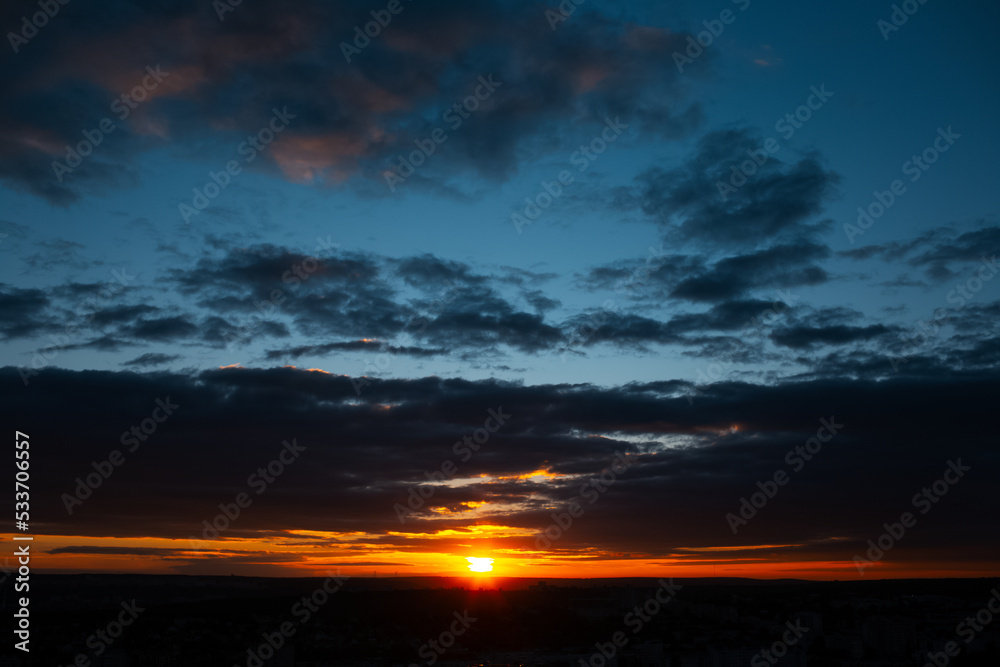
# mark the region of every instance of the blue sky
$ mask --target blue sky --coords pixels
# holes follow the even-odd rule
[[[208,137],[192,129],[129,151],[108,145],[94,157],[127,169],[127,178],[69,183],[79,197],[69,205],[47,201],[10,177],[3,192],[6,223],[17,225],[0,248],[9,254],[0,274],[6,284],[45,290],[68,280],[102,282],[118,266],[137,276],[120,300],[191,308],[164,286],[163,276],[205,253],[207,237],[242,246],[269,244],[312,255],[319,237],[339,244],[338,251],[396,258],[425,254],[466,264],[481,275],[494,275],[505,266],[553,275],[538,288],[562,305],[548,316],[555,322],[600,306],[610,294],[581,288],[579,278],[595,267],[617,261],[641,266],[648,247],[661,247],[665,232],[648,214],[607,205],[615,190],[629,187],[645,169],[683,165],[705,133],[724,128],[746,129],[760,145],[770,136],[781,146],[773,158],[788,163],[813,154],[837,178],[811,221],[832,221],[819,237],[834,253],[823,265],[832,278],[821,285],[801,286],[803,302],[815,307],[849,306],[883,322],[883,308],[902,305],[907,309],[888,317],[900,324],[926,315],[938,305],[940,288],[926,284],[897,289],[876,286],[913,270],[881,262],[840,259],[835,253],[864,245],[896,241],[950,225],[960,233],[996,223],[992,183],[998,95],[989,81],[998,57],[986,31],[998,10],[971,2],[948,7],[926,4],[885,41],[876,23],[892,9],[858,1],[827,8],[709,3],[678,3],[668,11],[634,2],[625,10],[586,3],[551,32],[571,35],[601,21],[623,21],[672,34],[697,33],[727,8],[735,18],[685,73],[663,63],[649,64],[650,86],[667,78],[678,108],[697,108],[689,125],[663,137],[622,115],[630,128],[582,173],[570,161],[575,149],[595,137],[602,119],[582,112],[550,123],[498,167],[465,146],[460,156],[446,144],[428,159],[427,170],[435,169],[438,183],[405,182],[394,193],[360,172],[302,183],[283,175],[265,148],[253,170],[239,174],[206,211],[185,224],[176,207],[235,155],[242,128]],[[527,379],[618,382],[687,373],[699,363],[662,346],[637,354],[609,343],[562,361],[550,351],[527,354],[501,346],[467,366],[468,359],[395,359],[386,374],[440,373]],[[931,144],[941,127],[952,127],[962,138],[854,245],[841,228],[897,177],[905,161]],[[213,361],[258,365],[262,350],[274,348],[256,341],[222,350],[166,340],[161,351],[175,357],[165,367],[178,369]],[[508,218],[567,167],[576,179],[539,219],[518,233]],[[59,366],[111,369],[138,356],[131,347],[117,350],[70,350],[60,353]],[[774,124],[807,101],[813,85],[834,93],[787,141]],[[44,70],[60,36],[42,31],[13,64],[31,59]],[[368,359],[362,353],[306,357],[304,363],[350,374]],[[26,337],[10,341],[6,351],[10,365],[25,365],[45,339]],[[451,138],[473,143],[490,132],[489,119],[473,112]],[[440,116],[450,105],[443,94],[415,107],[429,127],[448,127]],[[315,340],[292,329],[281,345],[292,346]],[[245,114],[265,124],[271,109],[265,102]],[[663,315],[679,312],[684,305],[661,301],[653,306]],[[6,76],[15,85],[25,85],[28,68]],[[678,253],[693,247],[671,238],[664,247]],[[501,101],[514,84],[505,83],[494,93]],[[46,27],[70,31],[70,19]],[[458,83],[456,101],[467,93]]]

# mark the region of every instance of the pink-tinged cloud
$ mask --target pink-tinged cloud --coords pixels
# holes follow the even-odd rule
[[[342,181],[357,169],[358,159],[368,152],[369,140],[352,133],[332,133],[323,135],[297,135],[284,136],[272,146],[272,155],[287,180],[298,183],[309,183],[317,181]]]
[[[65,150],[65,142],[61,142],[54,133],[43,128],[19,123],[10,125],[0,130],[0,156],[10,156],[21,153],[24,149],[41,152],[51,156],[62,155]]]
[[[667,29],[651,26],[629,25],[621,38],[624,43],[629,48],[640,51],[660,51],[670,48],[675,48],[677,44],[681,43],[680,36]]]
[[[112,35],[101,35],[71,43],[64,47],[54,67],[38,80],[41,86],[53,85],[67,76],[74,77],[93,82],[117,96],[141,84],[147,73],[145,68],[158,66],[170,74],[162,80],[150,96],[177,96],[197,93],[205,86],[228,78],[234,68],[249,63],[263,63],[277,61],[309,47],[316,30],[298,18],[292,17],[265,31],[225,34],[206,36],[205,26],[194,17],[183,17],[165,21],[137,25]]]
[[[385,113],[410,109],[414,105],[412,100],[389,90],[357,75],[336,78],[332,85],[332,92],[343,99],[345,104],[349,105],[357,111],[372,113]]]
[[[611,74],[610,68],[599,65],[585,65],[574,74],[574,93],[581,94],[594,90],[604,80]]]
[[[418,28],[408,30],[398,26],[385,32],[380,38],[391,48],[398,51],[445,59],[469,47],[477,35],[481,35],[483,26],[461,17],[456,17],[435,23],[433,32]]]

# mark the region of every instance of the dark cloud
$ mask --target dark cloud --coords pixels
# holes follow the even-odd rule
[[[274,360],[307,356],[325,356],[333,352],[368,352],[421,357],[428,357],[447,354],[447,349],[432,349],[409,346],[392,346],[380,341],[370,340],[358,340],[312,345],[304,345],[268,351],[264,357],[268,360]]]
[[[380,268],[369,258],[361,255],[329,256],[313,256],[268,244],[232,249],[227,243],[225,256],[207,255],[189,269],[176,269],[171,273],[183,292],[204,294],[219,293],[229,296],[244,294],[248,297],[270,298],[273,288],[283,288],[287,291],[290,287],[319,282],[342,286],[354,283],[370,283],[380,280]],[[253,303],[244,304],[252,308]],[[221,305],[212,301],[213,306]]]
[[[473,275],[469,266],[459,262],[441,259],[429,254],[408,258],[399,261],[396,268],[397,273],[407,284],[425,289],[429,287],[451,287],[457,284],[469,286],[482,284],[486,279],[482,276]]]
[[[67,267],[82,270],[95,266],[99,266],[103,262],[85,259],[82,252],[86,248],[81,244],[61,239],[47,239],[35,244],[36,253],[22,255],[21,259],[30,270],[51,271],[58,268]]]
[[[149,556],[153,555],[160,556],[169,556],[183,554],[182,550],[166,548],[146,547],[111,547],[89,546],[69,546],[50,549],[47,553],[55,555],[62,554],[89,555],[116,555]]]
[[[822,284],[828,280],[828,275],[824,269],[815,264],[815,260],[827,257],[829,253],[827,246],[805,241],[774,246],[757,252],[725,258],[708,267],[702,272],[685,278],[678,282],[671,292],[672,296],[692,301],[707,302],[726,300],[749,295],[751,291],[769,288],[780,290],[796,287]]]
[[[103,335],[89,340],[66,343],[62,343],[55,345],[42,348],[42,353],[82,350],[92,350],[106,352],[116,352],[126,347],[133,347],[140,344],[137,342],[126,340],[110,335]]]
[[[565,326],[571,331],[570,342],[588,346],[603,343],[611,343],[623,347],[643,349],[649,344],[670,344],[686,346],[704,346],[703,355],[718,356],[722,348],[728,349],[730,357],[734,348],[742,345],[737,339],[691,335],[704,332],[727,332],[739,330],[744,341],[759,334],[765,323],[776,316],[787,312],[792,304],[779,300],[771,302],[759,300],[736,300],[717,304],[706,312],[675,315],[664,322],[634,313],[620,313],[608,311],[597,311],[572,318]]]
[[[47,325],[40,319],[50,302],[49,298],[43,291],[36,289],[22,289],[5,285],[0,285],[0,333],[6,339],[26,337],[37,334]]]
[[[18,241],[24,240],[28,236],[29,228],[14,222],[6,220],[0,220],[0,248],[4,242]],[[11,241],[6,240],[11,238]]]
[[[246,135],[266,125],[275,106],[294,116],[286,130],[252,167],[301,183],[333,184],[349,179],[363,191],[388,193],[383,174],[438,126],[448,131],[447,159],[433,159],[406,186],[446,187],[451,175],[474,173],[491,181],[512,175],[522,157],[546,152],[571,132],[562,119],[587,117],[595,133],[607,117],[618,116],[652,134],[668,138],[682,136],[701,123],[701,111],[669,56],[684,45],[686,33],[609,20],[596,11],[582,11],[555,33],[544,16],[545,3],[487,1],[469,4],[425,2],[394,16],[391,26],[347,62],[341,44],[353,41],[355,27],[371,21],[370,6],[355,0],[335,6],[313,1],[288,5],[272,1],[240,6],[220,21],[211,4],[110,2],[100,22],[72,7],[62,11],[70,19],[49,22],[44,40],[35,40],[0,77],[5,102],[0,124],[0,180],[63,207],[79,199],[82,193],[136,182],[135,156],[170,144],[179,155],[226,164]],[[107,118],[115,127],[71,173],[56,174],[52,165]],[[124,119],[113,101],[142,82],[147,65],[166,73],[146,99]],[[484,100],[471,99],[475,109],[464,118],[451,110],[481,88],[480,76],[501,84]],[[22,14],[38,10],[28,3],[12,3],[5,25],[17,25]]]
[[[641,297],[651,292],[661,298],[671,288],[689,275],[705,271],[710,259],[703,255],[668,254],[660,253],[657,258],[646,258],[620,261],[592,268],[579,278],[579,284],[586,289],[595,290],[612,290],[627,298]]]
[[[872,340],[880,338],[894,332],[899,329],[881,324],[874,324],[866,326],[851,326],[841,325],[822,327],[808,327],[804,326],[784,327],[772,333],[770,337],[775,344],[794,349],[802,349],[809,348],[819,345],[842,345],[855,342]]]
[[[857,260],[877,258],[890,263],[904,262],[909,266],[923,269],[928,278],[937,282],[963,277],[963,272],[972,275],[966,265],[993,261],[1000,247],[1000,227],[980,222],[979,228],[961,232],[949,226],[935,228],[922,233],[915,238],[904,241],[892,241],[864,246],[840,252],[841,256]]]
[[[577,353],[597,345],[609,345],[649,353],[651,345],[678,345],[685,354],[753,364],[767,359],[780,360],[765,342],[787,349],[808,349],[818,345],[888,344],[889,335],[904,332],[899,326],[858,322],[859,312],[841,308],[799,311],[797,287],[825,282],[827,275],[818,264],[831,254],[825,245],[801,239],[719,259],[706,255],[667,255],[657,250],[650,258],[598,266],[578,278],[578,284],[589,291],[612,290],[619,297],[611,310],[587,310],[552,322],[546,316],[562,304],[530,285],[550,280],[551,276],[500,268],[494,273],[476,271],[468,264],[430,255],[396,258],[367,254],[324,251],[313,255],[270,244],[230,249],[221,240],[186,268],[169,269],[168,278],[188,300],[186,310],[113,296],[121,301],[96,303],[76,325],[83,334],[48,342],[44,349],[112,351],[149,342],[242,348],[262,339],[293,339],[289,344],[266,351],[262,359],[269,361],[369,352],[417,357],[450,356],[467,359],[518,351],[533,354],[571,350]],[[80,299],[92,300],[107,291],[107,285],[71,282],[45,290],[8,290],[0,305],[19,312],[9,333],[28,338],[51,330],[67,312],[77,312]],[[710,303],[709,309],[692,313],[679,307],[685,302]],[[664,316],[655,317],[645,308],[669,300]],[[51,299],[63,299],[69,310],[54,307]]]
[[[131,366],[138,367],[161,366],[181,358],[179,355],[171,355],[159,353],[154,353],[150,352],[123,363],[124,366],[129,367]]]
[[[158,307],[147,304],[135,304],[137,305],[118,306],[101,309],[94,312],[92,321],[95,326],[103,326],[119,324],[125,322],[130,322],[161,311]]]
[[[806,557],[829,551],[848,559],[918,492],[958,458],[973,468],[893,556],[916,555],[933,543],[986,559],[996,550],[997,519],[976,510],[988,501],[1000,462],[985,422],[997,383],[996,370],[927,375],[909,371],[883,381],[834,378],[782,382],[769,386],[730,382],[703,387],[692,404],[684,396],[691,386],[675,380],[604,388],[585,384],[530,385],[454,379],[370,380],[359,397],[349,377],[287,368],[213,370],[191,376],[44,369],[31,388],[45,393],[43,402],[23,391],[14,368],[0,369],[0,401],[33,427],[32,437],[51,444],[38,450],[37,511],[48,520],[36,528],[47,535],[187,537],[246,485],[247,475],[277,456],[286,440],[307,448],[227,532],[228,537],[250,537],[292,530],[365,532],[370,543],[402,550],[420,550],[435,542],[422,533],[450,528],[468,530],[468,519],[423,511],[401,526],[392,507],[446,459],[457,460],[452,445],[483,424],[490,409],[511,415],[473,457],[457,466],[468,485],[437,488],[431,506],[458,509],[462,503],[486,501],[489,522],[536,531],[551,523],[550,510],[578,494],[581,482],[609,465],[618,451],[626,454],[631,466],[553,548],[625,551],[664,558],[678,548],[705,545],[810,543]],[[753,521],[734,537],[724,517],[778,469],[790,470],[785,454],[815,435],[823,419],[844,426]],[[121,434],[150,415],[158,398],[179,406],[70,517],[59,499],[116,447]],[[530,548],[531,538],[506,538],[493,545]],[[556,476],[533,482],[520,477],[543,468]],[[62,406],[60,420],[47,419],[55,402]]]
[[[717,304],[705,313],[681,315],[676,316],[671,319],[671,325],[675,330],[687,332],[694,331],[732,331],[749,327],[760,317],[769,311],[784,312],[792,305],[779,300],[774,301],[752,300],[742,300],[730,301]]]
[[[156,341],[161,342],[175,340],[181,340],[189,338],[198,331],[197,325],[185,316],[167,317],[141,320],[131,327],[129,333],[137,338],[148,341]]]
[[[521,312],[517,312],[511,307],[505,306],[492,312],[484,312],[465,302],[462,307],[448,310],[430,320],[425,331],[417,332],[417,336],[439,347],[457,342],[464,347],[487,348],[503,344],[525,352],[534,353],[547,349],[551,349],[563,339],[564,335],[559,328],[545,323],[543,316]]]
[[[416,356],[429,356],[445,350],[493,347],[501,344],[530,353],[552,347],[561,340],[562,333],[541,314],[557,304],[536,290],[521,292],[537,313],[524,312],[497,289],[509,282],[506,276],[494,277],[476,273],[467,264],[426,255],[397,259],[366,255],[309,257],[274,246],[254,246],[219,257],[200,259],[192,269],[175,269],[172,274],[184,292],[198,296],[200,305],[217,312],[263,314],[291,318],[300,333],[320,342],[292,348],[289,355],[295,358],[297,349],[310,349],[314,352],[360,350],[367,345],[356,341],[375,340],[386,342],[387,348]],[[393,345],[393,339],[406,335],[431,346],[420,350],[411,345]],[[421,296],[407,299],[402,295],[405,287],[417,289]],[[330,337],[353,339],[329,342]]]
[[[789,343],[802,349],[813,343],[821,343],[842,348],[819,357],[799,358],[797,362],[810,369],[798,377],[821,378],[832,376],[849,376],[875,379],[888,377],[946,375],[957,370],[968,372],[989,372],[998,367],[993,341],[997,338],[997,318],[1000,313],[1000,302],[994,302],[964,305],[960,308],[938,308],[931,316],[892,324],[862,324],[860,313],[843,309],[829,309],[795,320],[791,326],[776,332],[778,338],[789,336]]]
[[[421,358],[448,355],[461,360],[498,358],[508,353],[581,352],[602,344],[649,353],[651,346],[673,345],[686,355],[718,357],[745,364],[772,361],[799,364],[805,360],[777,356],[778,348],[805,350],[821,345],[877,345],[887,350],[905,329],[897,325],[858,321],[860,313],[845,308],[799,309],[798,287],[824,283],[830,278],[820,264],[831,256],[827,246],[804,238],[720,258],[710,254],[668,254],[653,248],[650,257],[595,267],[578,277],[577,284],[588,291],[614,290],[613,308],[570,312],[559,321],[548,318],[562,304],[534,286],[551,280],[551,275],[500,268],[490,270],[428,254],[399,258],[318,248],[315,255],[267,243],[233,248],[222,238],[209,241],[202,257],[168,270],[167,278],[186,299],[184,307],[159,305],[129,291],[107,300],[108,284],[71,282],[44,290],[6,290],[0,304],[12,312],[6,336],[30,337],[50,332],[68,315],[75,324],[73,335],[47,342],[44,349],[113,351],[150,342],[214,348],[246,347],[261,339],[289,339],[289,343],[266,351],[261,358],[269,362],[372,352]],[[689,312],[687,302],[710,305],[707,310]],[[86,317],[77,317],[81,299],[88,304]],[[819,358],[810,361],[821,368],[830,361]],[[943,359],[945,349],[928,353]],[[861,364],[872,372],[880,364]]]
[[[539,290],[526,290],[524,293],[525,300],[540,314],[557,308],[562,304],[559,300],[551,298],[543,292]]]
[[[790,288],[823,284],[831,278],[819,263],[829,257],[830,251],[825,245],[806,240],[798,240],[744,253],[736,253],[718,260],[708,255],[666,255],[653,262],[638,260],[595,267],[580,279],[581,284],[588,289],[612,289],[626,298],[646,299],[656,302],[666,297],[687,301],[708,303],[738,301],[753,296],[782,297]]]
[[[807,156],[794,163],[786,163],[773,156],[739,187],[720,193],[720,184],[729,184],[733,169],[750,159],[746,151],[762,151],[764,143],[760,137],[745,129],[714,131],[702,138],[697,153],[680,166],[669,169],[654,167],[640,174],[631,197],[632,203],[663,226],[671,236],[710,245],[755,247],[762,242],[786,241],[829,229],[829,222],[812,222],[811,218],[817,214],[839,180],[839,176],[824,168],[816,156]]]
[[[662,344],[679,341],[678,337],[667,323],[660,322],[650,318],[635,314],[627,314],[598,312],[578,316],[569,322],[570,329],[575,333],[570,342],[579,342],[587,346],[602,343],[611,343],[625,347],[637,346],[641,348],[644,344],[651,343]]]
[[[531,353],[553,348],[563,339],[560,327],[545,320],[545,313],[559,306],[559,302],[527,284],[549,279],[541,274],[517,275],[503,269],[497,276],[476,273],[469,265],[428,255],[398,259],[352,253],[311,255],[267,244],[208,252],[185,268],[170,268],[166,277],[187,300],[184,308],[141,302],[123,292],[110,294],[107,284],[70,282],[44,290],[8,289],[0,294],[0,308],[9,311],[6,337],[33,337],[55,328],[67,317],[78,331],[100,334],[89,339],[58,341],[59,350],[91,349],[109,351],[139,343],[171,343],[213,346],[244,346],[262,338],[288,338],[296,334],[307,341],[269,352],[267,359],[295,358],[308,354],[373,351],[422,357],[502,346]],[[55,297],[65,306],[61,309],[52,304]],[[525,303],[535,312],[526,312],[518,303]]]
[[[902,326],[881,323],[864,324],[862,313],[853,309],[844,307],[828,307],[817,309],[804,307],[791,312],[787,317],[768,331],[768,337],[777,346],[798,350],[810,350],[821,345],[842,347],[858,344],[877,342],[883,347],[902,332]]]

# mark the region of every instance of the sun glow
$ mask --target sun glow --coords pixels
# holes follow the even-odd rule
[[[493,568],[493,558],[468,557],[465,559],[469,561],[468,569],[474,572],[490,572]]]

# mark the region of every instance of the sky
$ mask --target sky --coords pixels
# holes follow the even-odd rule
[[[68,3],[41,14],[37,2],[4,3],[0,92],[0,388],[7,427],[27,434],[31,447],[31,531],[48,571],[306,576],[330,570],[427,575],[468,573],[468,558],[493,558],[493,574],[524,577],[711,576],[830,579],[996,575],[998,462],[991,412],[1000,380],[997,165],[1000,50],[992,33],[1000,12],[993,3],[764,3],[759,0],[652,2],[248,2]]]

